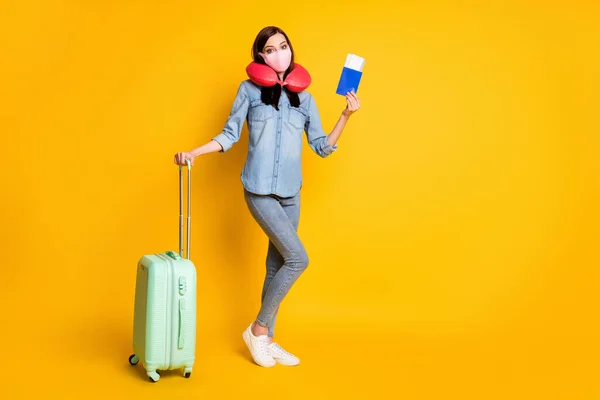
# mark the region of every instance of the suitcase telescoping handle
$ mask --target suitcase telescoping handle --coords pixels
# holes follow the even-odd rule
[[[190,160],[186,159],[186,161],[188,172],[187,204],[187,239],[186,258],[190,260],[190,238],[191,216],[190,212],[191,208],[191,165]],[[179,166],[179,183],[180,193],[179,197],[180,203],[180,211],[179,220],[180,224],[179,235],[179,253],[182,258],[183,256],[183,181],[182,166]]]

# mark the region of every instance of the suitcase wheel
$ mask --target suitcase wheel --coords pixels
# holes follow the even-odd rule
[[[147,374],[149,378],[150,381],[154,383],[158,381],[160,379],[160,375],[155,371],[151,371],[153,372],[147,372]]]
[[[138,359],[137,355],[134,354],[129,357],[129,363],[132,365],[137,365],[139,361],[139,357]]]
[[[191,374],[191,372],[185,372],[184,377],[186,378],[190,378]]]

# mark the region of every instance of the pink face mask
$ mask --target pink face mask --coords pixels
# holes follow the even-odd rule
[[[276,51],[270,54],[259,53],[270,67],[277,72],[285,72],[290,65],[291,61],[291,51],[288,47],[287,49]]]

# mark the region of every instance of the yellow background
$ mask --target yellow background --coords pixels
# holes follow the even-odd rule
[[[509,2],[376,1],[218,2],[202,5],[195,1],[12,1],[0,5],[1,175],[2,310],[0,390],[8,400],[56,393],[61,398],[79,395],[83,398],[261,398],[544,399],[599,399],[599,241],[598,85],[599,4],[593,1]],[[279,25],[289,34],[299,62],[309,70],[325,129],[330,131],[346,103],[334,92],[347,52],[367,58],[360,90],[361,110],[348,122],[337,153],[323,161],[306,146],[300,231],[312,263],[282,305],[276,337],[303,360],[298,368],[261,369],[250,362],[240,334],[258,311],[267,241],[245,207],[239,177],[246,153],[247,130],[231,152],[198,158],[193,172],[192,255],[199,277],[197,362],[191,380],[166,372],[155,386],[146,381],[141,365],[130,367],[135,264],[142,254],[177,248],[178,180],[172,154],[203,144],[222,129],[250,56],[252,41],[263,25]]]

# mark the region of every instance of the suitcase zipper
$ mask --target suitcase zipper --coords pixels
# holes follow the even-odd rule
[[[170,311],[166,313],[167,319],[167,330],[168,334],[166,336],[166,360],[165,364],[167,369],[171,369],[171,345],[173,332],[172,331],[172,300],[171,302],[173,296],[172,291],[172,272],[173,268],[171,263],[168,257],[164,257],[167,263],[167,282],[166,280],[167,288],[167,309]]]
[[[171,346],[169,345],[171,341],[171,323],[173,318],[169,319],[169,312],[172,307],[169,307],[172,295],[171,290],[171,265],[169,259],[161,254],[157,254],[158,257],[163,260],[166,264],[166,277],[165,281],[166,287],[165,310],[165,326],[166,330],[165,337],[165,355],[164,366],[165,370],[170,369],[171,350]]]
[[[173,360],[175,353],[175,346],[177,335],[173,328],[177,325],[175,323],[178,315],[178,311],[171,313],[171,322],[170,326],[171,332],[171,339],[168,344],[170,348],[169,369],[172,369],[174,365]],[[176,309],[178,304],[176,300],[177,300],[176,280],[175,261],[170,260],[171,266],[171,286],[171,298],[172,302],[171,306],[171,310]]]

